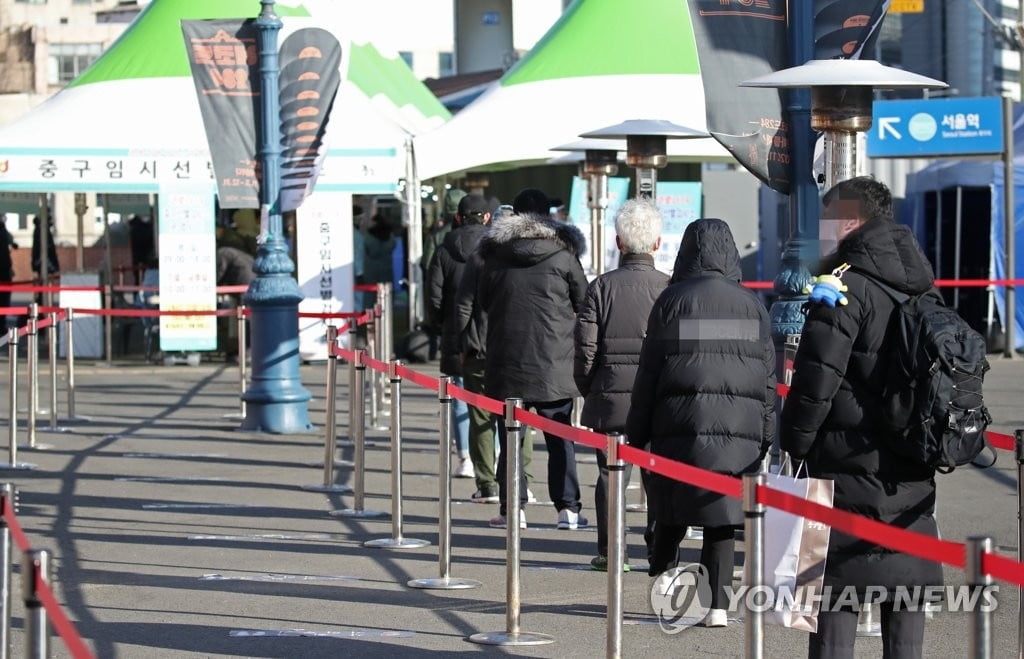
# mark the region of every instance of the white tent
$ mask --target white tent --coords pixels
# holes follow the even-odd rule
[[[120,193],[157,192],[161,181],[211,180],[209,151],[180,27],[181,19],[235,18],[253,14],[255,5],[247,0],[153,0],[119,40],[72,84],[22,118],[0,128],[0,190],[39,192],[66,190]],[[351,61],[348,78],[341,85],[328,126],[329,155],[317,189],[374,193],[395,191],[399,178],[405,176],[405,143],[410,135],[437,126],[449,115],[399,58],[385,58],[371,44],[348,43]],[[311,14],[304,4],[276,4],[283,20]],[[318,26],[333,18],[316,14]]]
[[[529,53],[478,98],[441,127],[415,139],[420,177],[424,179],[471,169],[547,162],[553,155],[550,148],[576,141],[580,134],[631,119],[661,119],[699,130],[706,130],[705,103],[693,32],[686,3],[678,0],[635,0],[627,3],[596,0],[577,0]],[[704,161],[733,161],[727,151],[712,139],[669,140],[669,155],[677,160]]]

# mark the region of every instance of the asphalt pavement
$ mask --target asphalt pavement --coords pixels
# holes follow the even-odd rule
[[[596,657],[605,655],[606,574],[588,569],[597,544],[594,529],[556,530],[556,513],[546,497],[544,439],[535,435],[532,489],[540,501],[527,507],[529,528],[522,532],[521,631],[551,635],[549,646],[485,647],[466,640],[475,633],[507,631],[505,532],[487,525],[498,506],[470,503],[473,480],[453,479],[451,576],[480,580],[480,588],[461,590],[418,590],[405,585],[411,579],[438,576],[438,407],[436,395],[406,381],[403,394],[403,537],[428,540],[429,546],[409,549],[367,548],[364,541],[393,536],[392,518],[354,519],[328,513],[353,506],[353,496],[302,489],[323,482],[325,365],[303,365],[300,375],[313,398],[308,407],[317,430],[288,436],[242,432],[228,415],[238,410],[237,369],[225,363],[167,367],[125,363],[78,363],[76,412],[91,420],[65,424],[72,432],[47,432],[48,416],[41,416],[38,441],[53,445],[47,450],[19,451],[18,460],[39,466],[2,474],[20,493],[18,519],[35,547],[53,551],[56,596],[98,657],[412,657],[478,653],[548,657]],[[630,560],[635,569],[624,576],[623,656],[728,657],[743,655],[743,624],[736,616],[722,629],[694,627],[672,635],[661,630],[652,612],[640,534],[644,515],[630,512]],[[940,478],[938,522],[946,540],[987,533],[1006,554],[1016,556],[1016,466],[1005,452],[991,470],[964,468]],[[1024,362],[994,358],[985,392],[998,432],[1024,427]],[[386,428],[367,431],[366,509],[391,511],[390,439]],[[938,613],[926,626],[926,657],[967,657],[969,615],[962,613]],[[1002,588],[994,621],[994,657],[1012,656],[1016,648],[1017,589]],[[766,657],[805,656],[806,633],[770,626],[766,627]],[[589,448],[578,453],[586,516],[593,520],[593,486],[597,471]],[[339,372],[338,458],[352,460],[346,422],[347,377]],[[16,657],[24,648],[23,605],[13,605],[12,633]],[[857,657],[881,657],[879,638],[859,638]],[[684,557],[696,561],[700,543],[687,539]],[[353,484],[353,470],[339,467],[336,482]],[[963,572],[946,568],[947,583],[963,583]],[[65,646],[54,636],[52,656],[68,656]],[[436,363],[412,367],[436,377]],[[639,502],[638,490],[629,489],[626,501]]]

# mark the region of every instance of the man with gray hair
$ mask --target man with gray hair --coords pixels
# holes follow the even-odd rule
[[[576,385],[585,399],[580,423],[600,433],[624,432],[630,399],[649,314],[656,300],[668,284],[669,276],[655,269],[653,255],[660,247],[663,221],[659,209],[648,200],[636,199],[624,203],[616,218],[616,243],[622,255],[619,268],[595,279],[589,286],[576,321],[574,374]],[[595,495],[598,530],[598,554],[591,562],[592,569],[607,570],[607,493],[608,471],[606,451],[597,450],[599,473]],[[650,541],[648,532],[644,539]]]

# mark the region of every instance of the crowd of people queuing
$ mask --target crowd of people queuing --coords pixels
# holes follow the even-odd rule
[[[575,398],[582,397],[581,425],[602,433],[624,432],[630,445],[714,472],[735,476],[760,471],[774,445],[804,465],[807,475],[835,481],[835,506],[936,537],[934,471],[893,454],[879,439],[879,358],[893,338],[885,331],[896,304],[872,279],[914,296],[933,288],[932,270],[909,229],[893,222],[891,195],[885,185],[865,176],[839,183],[825,195],[821,225],[823,269],[849,264],[847,305],[805,304],[806,323],[784,412],[776,419],[776,356],[766,305],[740,282],[739,254],[727,221],[708,217],[692,222],[685,231],[671,277],[655,270],[653,255],[661,244],[662,218],[657,206],[646,200],[627,201],[615,217],[616,243],[621,254],[619,267],[588,282],[580,262],[586,244],[578,228],[552,217],[550,200],[538,189],[522,189],[508,209],[477,195],[456,194],[449,226],[432,250],[427,279],[431,317],[441,334],[441,370],[470,391],[498,399],[517,397],[543,417],[569,424]],[[728,625],[726,588],[732,582],[736,533],[744,521],[740,501],[644,471],[649,512],[644,537],[652,578],[676,566],[687,528],[704,529],[700,560],[711,585],[710,611],[702,624],[713,628]],[[529,482],[525,468],[518,502],[507,501],[505,482],[507,439],[503,423],[482,410],[461,408],[457,430],[455,475],[475,478],[474,502],[499,504],[490,525],[504,528],[509,505],[525,506]],[[826,563],[826,583],[836,593],[842,587],[941,585],[940,566],[833,532]],[[573,443],[546,433],[548,491],[560,530],[586,526]],[[817,633],[810,634],[809,657],[852,657],[858,610],[832,607],[820,614]],[[884,600],[881,609],[885,657],[922,657],[924,611],[896,611]],[[608,565],[607,456],[598,450],[599,476],[595,491],[598,538],[592,569],[630,569]],[[524,463],[529,464],[530,441],[524,442]]]

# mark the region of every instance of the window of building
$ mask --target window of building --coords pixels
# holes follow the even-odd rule
[[[61,85],[70,82],[86,69],[102,52],[102,45],[97,43],[82,43],[78,44],[68,43],[50,43],[49,48],[49,65],[48,82],[52,85]]]
[[[399,51],[399,56],[407,65],[412,70],[414,61],[413,53],[409,51]]]
[[[452,52],[439,52],[438,57],[438,77],[443,77],[455,75],[454,66],[454,60]]]

